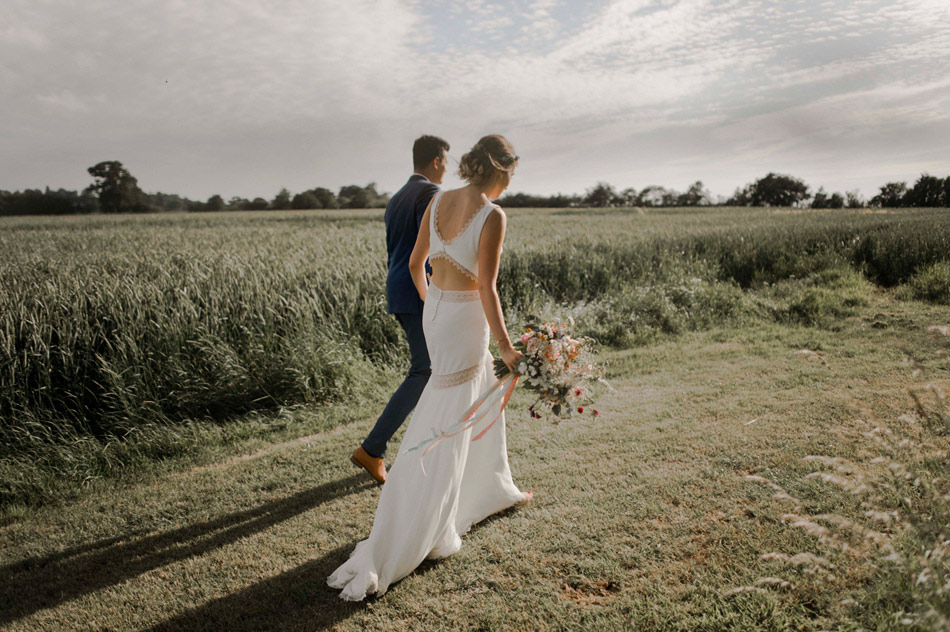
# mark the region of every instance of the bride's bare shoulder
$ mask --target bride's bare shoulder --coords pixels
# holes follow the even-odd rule
[[[483,230],[483,234],[487,233],[491,235],[500,237],[504,233],[507,222],[507,216],[504,210],[499,205],[492,205],[484,221]]]

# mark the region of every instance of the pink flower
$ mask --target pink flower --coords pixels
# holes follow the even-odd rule
[[[575,396],[579,396],[578,397],[582,395],[582,389],[578,388],[574,391]]]

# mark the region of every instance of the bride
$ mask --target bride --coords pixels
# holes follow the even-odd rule
[[[459,175],[469,183],[463,188],[437,193],[425,212],[409,265],[413,281],[424,303],[423,324],[433,372],[415,408],[396,459],[383,486],[371,533],[327,579],[330,587],[341,590],[342,599],[360,601],[370,592],[381,596],[391,584],[411,573],[425,558],[443,558],[461,549],[460,536],[489,515],[531,498],[530,492],[520,492],[512,480],[507,458],[503,412],[491,431],[473,443],[470,429],[445,440],[423,457],[409,448],[453,426],[494,381],[488,334],[493,335],[504,362],[513,373],[522,355],[511,344],[504,321],[496,283],[506,224],[505,212],[492,202],[507,188],[518,160],[510,143],[500,135],[484,136],[460,161]],[[425,267],[427,257],[432,267],[431,285],[427,285]],[[494,418],[500,403],[488,416]]]

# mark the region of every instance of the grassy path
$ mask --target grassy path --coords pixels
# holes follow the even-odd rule
[[[600,418],[556,425],[527,418],[525,397],[514,400],[509,417],[509,451],[516,482],[535,493],[533,504],[487,520],[465,537],[462,551],[445,561],[425,563],[380,600],[348,605],[325,587],[324,579],[368,532],[379,493],[345,458],[371,423],[369,419],[204,466],[161,474],[150,481],[91,492],[77,501],[36,511],[0,529],[0,630],[377,630],[457,629],[816,630],[836,627],[838,595],[804,591],[723,597],[723,592],[775,572],[759,555],[774,550],[810,550],[813,541],[779,521],[783,509],[768,490],[742,478],[753,472],[792,488],[815,505],[843,503],[816,483],[795,483],[811,469],[800,460],[806,454],[852,454],[839,431],[859,417],[888,420],[910,409],[904,388],[927,380],[948,384],[948,338],[927,328],[950,323],[948,309],[896,302],[879,295],[864,312],[841,323],[838,331],[759,325],[743,330],[714,330],[608,356],[614,390],[600,397]],[[841,595],[855,588],[862,573],[842,573]],[[914,377],[905,357],[920,358],[924,372]]]

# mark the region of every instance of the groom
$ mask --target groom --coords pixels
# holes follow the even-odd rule
[[[387,473],[383,460],[388,442],[415,406],[428,380],[431,370],[422,324],[422,302],[410,276],[408,262],[416,240],[423,215],[431,199],[438,191],[446,170],[446,153],[450,145],[441,138],[425,135],[415,140],[413,147],[414,172],[405,185],[390,199],[385,212],[386,237],[388,256],[388,272],[386,286],[389,313],[394,314],[407,336],[410,354],[410,367],[407,376],[391,397],[371,432],[350,457],[353,463],[364,468],[379,483],[385,483]]]

